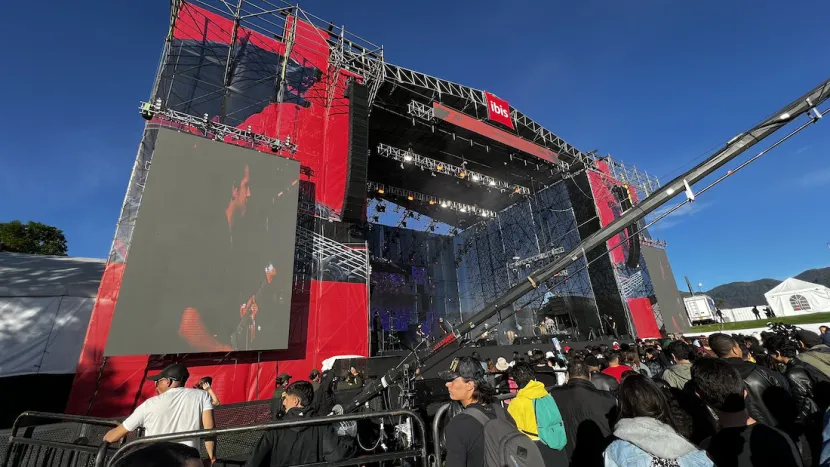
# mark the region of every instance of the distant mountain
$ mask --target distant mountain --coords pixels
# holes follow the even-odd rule
[[[749,282],[734,282],[721,285],[703,293],[711,297],[720,308],[735,308],[766,304],[764,294],[782,282],[778,280],[765,278]],[[794,278],[830,287],[830,267],[825,268],[811,269],[801,273]],[[688,292],[680,291],[684,297],[690,296]]]

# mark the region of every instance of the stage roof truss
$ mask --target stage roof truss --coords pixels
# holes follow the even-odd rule
[[[530,189],[517,184],[512,184],[475,171],[420,155],[410,150],[405,150],[393,147],[384,143],[380,143],[377,148],[377,154],[384,157],[406,164],[411,164],[417,167],[427,169],[433,173],[449,175],[462,180],[468,180],[486,187],[507,191],[517,194],[528,195],[531,193]]]
[[[392,186],[372,181],[367,182],[367,191],[374,194],[397,196],[412,201],[417,201],[428,205],[435,206],[459,212],[459,213],[477,215],[483,217],[496,217],[496,212],[489,210],[480,208],[476,206],[445,199],[402,188]],[[410,210],[412,209],[404,208]]]
[[[194,5],[233,20],[232,38],[239,37],[237,29],[241,28],[289,42],[298,28],[287,28],[286,16],[294,16],[317,27],[313,29],[305,28],[300,34],[317,34],[330,44],[328,60],[329,71],[340,69],[354,75],[369,87],[369,107],[370,113],[384,82],[401,87],[430,101],[443,103],[479,119],[486,115],[486,99],[483,91],[385,62],[384,48],[349,32],[344,26],[338,26],[283,0],[188,0]],[[510,109],[516,135],[558,153],[564,164],[552,168],[566,173],[569,169],[598,168],[597,162],[603,158],[579,150],[516,109]],[[639,192],[647,195],[659,187],[659,181],[645,173],[614,160],[611,166],[612,175],[625,183],[634,185]],[[338,88],[338,79],[327,82],[326,103],[331,106],[342,86]],[[184,4],[183,0],[172,0],[170,24],[171,38],[178,12]],[[422,103],[415,103],[420,104],[417,117],[434,124],[430,108]],[[238,52],[237,47],[231,47],[226,63],[226,77]],[[515,154],[526,166],[541,165],[540,161],[530,160]],[[216,89],[214,93],[221,95],[223,89]],[[487,150],[498,145],[484,145]],[[300,53],[314,53],[303,49]]]

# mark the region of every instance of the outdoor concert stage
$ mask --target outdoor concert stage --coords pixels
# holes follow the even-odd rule
[[[193,380],[210,374],[219,397],[227,403],[269,398],[277,374],[287,372],[299,380],[332,355],[369,355],[372,316],[377,312],[385,331],[412,334],[420,323],[427,335],[438,336],[437,320],[462,323],[536,269],[550,263],[658,187],[655,179],[616,160],[578,150],[495,95],[387,63],[382,48],[291,5],[276,9],[259,0],[244,0],[233,13],[217,0],[176,1],[156,81],[140,112],[147,121],[75,377],[67,412],[123,416],[154,389],[144,378],[173,360],[188,363]],[[636,236],[622,233],[515,302],[487,323],[503,344],[509,335],[529,337],[545,316],[578,341],[609,333],[613,322],[619,333],[647,337],[684,330],[688,325],[663,244],[643,232]]]

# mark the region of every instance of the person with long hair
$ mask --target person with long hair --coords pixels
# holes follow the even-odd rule
[[[714,465],[705,453],[679,434],[674,427],[675,423],[666,396],[652,380],[640,374],[632,373],[622,379],[618,396],[619,418],[614,428],[613,434],[616,439],[604,451],[605,467],[650,467],[661,466],[684,467],[701,467]]]

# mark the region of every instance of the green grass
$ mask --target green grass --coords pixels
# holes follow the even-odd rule
[[[830,312],[826,312],[797,316],[776,318],[768,319],[764,317],[760,320],[753,320],[730,323],[693,326],[691,330],[688,334],[694,334],[700,332],[732,331],[762,327],[766,327],[766,322],[782,322],[786,324],[826,324],[830,325]]]

